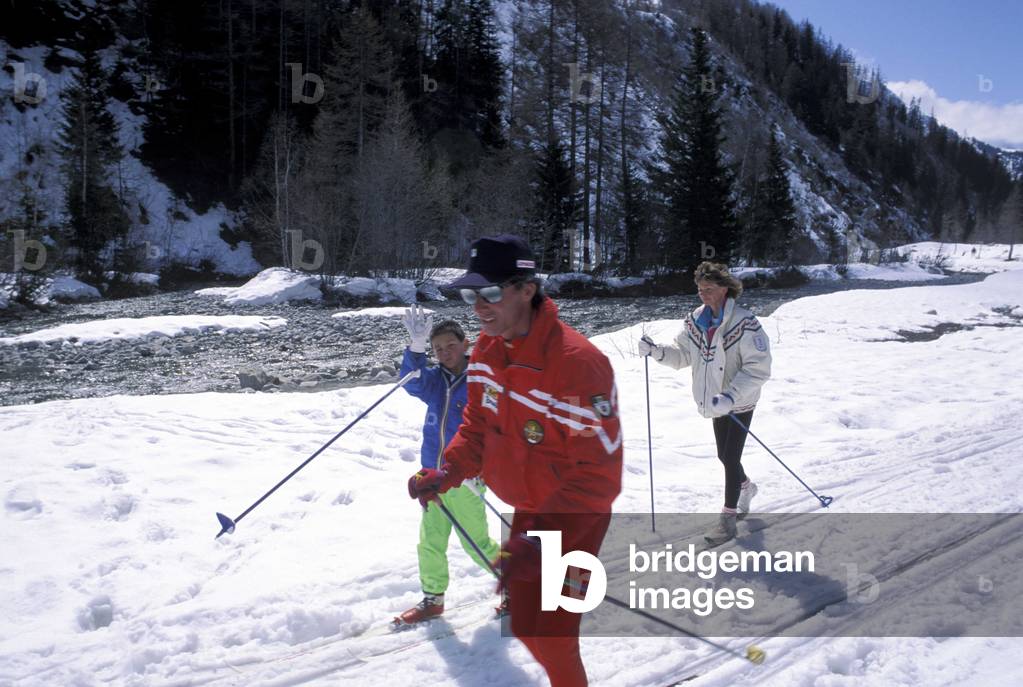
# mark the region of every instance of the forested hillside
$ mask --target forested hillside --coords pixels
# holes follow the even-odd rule
[[[883,74],[858,68],[849,52],[774,7],[746,0],[517,0],[217,0],[53,0],[8,6],[0,29],[5,55],[4,78],[15,87],[0,111],[6,143],[0,168],[7,197],[0,211],[8,253],[11,228],[55,246],[80,273],[98,277],[111,263],[150,268],[174,252],[139,248],[161,226],[140,187],[123,181],[124,159],[139,161],[174,197],[161,206],[165,245],[174,240],[173,226],[216,215],[220,239],[231,246],[251,244],[256,260],[330,274],[420,273],[432,267],[460,263],[469,239],[509,230],[528,235],[546,271],[668,272],[686,269],[705,256],[759,265],[877,259],[883,247],[920,239],[1010,241],[1023,209],[1020,186],[1009,172],[1013,157],[940,126],[915,103],[904,104],[883,87]],[[42,113],[53,128],[24,126]],[[45,80],[45,98],[25,73]]]

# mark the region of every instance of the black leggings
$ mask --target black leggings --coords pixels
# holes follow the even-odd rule
[[[713,425],[717,446],[717,454],[725,469],[725,507],[735,509],[742,485],[747,478],[741,463],[741,459],[747,432],[728,416],[722,416],[713,419]],[[753,410],[735,414],[736,418],[749,429],[753,411]]]

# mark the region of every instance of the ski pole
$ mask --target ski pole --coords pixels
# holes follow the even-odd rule
[[[651,419],[650,402],[649,379],[649,356],[644,356],[646,399],[647,422],[648,438],[648,452],[649,466],[650,488],[651,512],[651,522],[652,532],[656,532],[655,517],[654,494],[653,462],[652,457],[652,440]]]
[[[755,664],[762,664],[766,657],[766,653],[756,645],[749,645],[745,654],[685,629],[676,624],[658,617],[641,609],[633,608],[626,603],[610,595],[605,595],[604,600],[614,605],[637,614],[645,619],[653,621],[696,640],[700,641],[718,650],[737,658],[745,659]],[[573,581],[566,580],[569,586],[573,586]]]
[[[485,505],[487,507],[495,514],[510,531],[511,529],[511,524],[498,509],[489,502],[484,495],[473,486],[470,481],[464,481],[463,485],[467,486],[476,496],[480,498]]]
[[[442,502],[438,493],[437,498],[432,501],[442,512],[445,516],[458,531],[465,541],[468,541],[480,559],[484,561],[491,572],[495,577],[500,578],[500,574],[472,537],[471,538],[462,525],[447,508]]]
[[[752,433],[748,427],[733,414],[729,413],[729,417],[741,427],[745,432],[751,436],[794,477],[815,497],[819,500],[822,506],[826,508],[832,503],[834,497],[828,496],[820,496],[810,487],[790,468],[762,441],[756,435]]]
[[[301,470],[334,442],[344,434],[395,391],[403,386],[411,380],[420,377],[421,370],[417,369],[411,371],[399,380],[390,390],[352,421],[348,425],[322,446],[307,459],[251,505],[240,515],[233,519],[220,512],[216,514],[222,528],[215,538],[219,537],[226,533],[233,533],[237,523]]]
[[[643,610],[634,608],[627,603],[606,593],[603,599],[614,605],[688,636],[711,646],[734,657],[745,659],[755,664],[762,664],[767,654],[761,649],[753,644],[748,647],[745,655],[735,650],[710,640],[667,620],[662,619]],[[483,561],[487,561],[487,566],[494,575],[500,579],[500,573],[486,557],[461,524],[443,504],[438,496],[433,502],[437,505],[445,516],[459,532],[470,544]],[[471,488],[491,510],[498,514],[502,521],[510,528],[510,524],[482,494]],[[585,595],[585,591],[580,583],[575,580],[566,577],[565,584],[572,589]]]

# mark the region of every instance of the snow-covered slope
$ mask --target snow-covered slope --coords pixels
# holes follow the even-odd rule
[[[0,572],[0,685],[379,685],[410,684],[514,686],[547,684],[519,642],[501,637],[497,624],[469,622],[489,610],[493,583],[452,543],[450,605],[479,602],[449,614],[455,635],[373,659],[382,649],[426,638],[429,627],[390,637],[372,630],[420,599],[415,557],[419,507],[406,496],[405,480],[416,469],[423,405],[399,391],[238,525],[236,533],[216,540],[216,510],[237,514],[388,389],[380,385],[326,393],[125,397],[55,402],[0,409],[4,555]],[[1023,359],[1018,354],[1023,316],[1023,272],[1015,270],[975,284],[845,292],[793,301],[761,321],[772,340],[775,367],[754,420],[754,431],[810,484],[835,497],[835,512],[1020,512],[1023,398],[1010,382],[1023,376]],[[723,657],[688,639],[582,639],[583,655],[593,685],[657,686],[697,672],[694,687],[748,685],[1008,685],[1023,682],[1023,672],[1014,659],[1019,639],[772,638],[762,642],[769,659],[762,667]],[[708,512],[719,507],[722,477],[710,425],[694,413],[687,373],[650,365],[657,511]],[[643,360],[633,355],[641,330],[664,342],[678,330],[678,320],[640,325],[594,339],[616,367],[625,442],[624,490],[614,506],[620,512],[646,512],[649,504]],[[762,512],[805,512],[817,503],[758,446],[748,445],[744,465],[761,489],[754,508]],[[900,331],[925,332],[941,322],[970,328],[908,343]]]
[[[929,242],[922,242],[896,247],[896,253],[919,265],[936,267],[955,272],[991,273],[1019,269],[1023,260],[1020,246],[1015,247],[1012,261],[1008,260],[1011,247],[1006,244],[972,244]]]
[[[1014,150],[1004,149],[999,152],[999,156],[1014,179],[1018,179],[1023,178],[1023,150]]]
[[[61,177],[58,147],[62,120],[60,93],[73,80],[68,69],[55,74],[43,65],[49,48],[41,46],[14,50],[0,40],[0,64],[17,66],[25,75],[24,84],[15,83],[17,75],[5,69],[0,70],[0,93],[27,94],[17,106],[11,97],[0,101],[0,182],[0,221],[18,216],[23,196],[29,194],[43,214],[39,219],[43,226],[60,226],[64,220],[65,188]],[[138,152],[142,144],[142,117],[132,114],[126,104],[113,100],[112,111],[119,125],[120,141],[127,154],[117,172],[117,184],[125,189],[126,208],[133,221],[128,244],[137,246],[149,269],[155,270],[174,261],[195,266],[206,259],[221,273],[236,275],[252,274],[260,269],[246,241],[233,248],[220,237],[221,226],[234,227],[236,218],[221,204],[201,214],[195,212],[179,199],[140,162]],[[33,83],[42,83],[41,90],[27,92]]]

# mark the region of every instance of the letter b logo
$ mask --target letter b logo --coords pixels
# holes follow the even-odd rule
[[[561,539],[561,531],[544,531],[530,530],[525,534],[540,538],[541,544],[541,609],[545,611],[555,611],[560,607],[572,613],[584,613],[594,610],[606,596],[607,576],[604,567],[597,557],[587,552],[575,550],[562,555]],[[561,594],[569,565],[590,571],[590,581],[583,599],[568,597]]]
[[[287,232],[291,238],[291,260],[293,268],[308,271],[315,271],[324,263],[325,251],[320,243],[312,239],[302,239],[302,231],[290,230]],[[305,251],[309,248],[314,251],[314,256],[311,262],[305,261]]]

